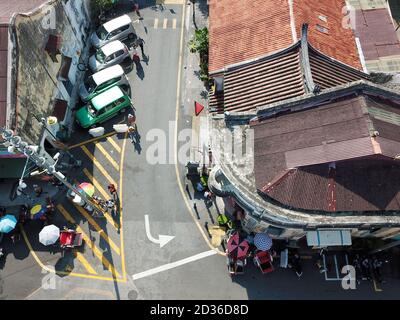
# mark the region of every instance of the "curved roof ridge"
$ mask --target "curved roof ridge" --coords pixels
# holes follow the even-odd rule
[[[233,71],[242,67],[244,67],[260,62],[269,61],[267,60],[272,59],[278,57],[295,49],[300,47],[300,41],[297,41],[297,42],[283,49],[274,52],[244,61],[234,64],[229,65],[222,69],[211,72],[210,71],[210,75],[211,75],[223,72],[228,72]]]

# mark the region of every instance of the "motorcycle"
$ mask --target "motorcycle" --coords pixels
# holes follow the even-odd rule
[[[302,273],[302,268],[300,260],[300,256],[297,251],[296,249],[295,251],[289,252],[289,259],[290,263],[288,265],[289,268],[293,268],[293,269],[298,277],[299,278],[302,276],[303,272]]]

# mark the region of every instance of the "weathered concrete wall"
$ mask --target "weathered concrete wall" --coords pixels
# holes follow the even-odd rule
[[[76,82],[76,67],[78,63],[80,54],[88,41],[89,25],[90,21],[87,6],[88,0],[53,0],[29,15],[17,14],[14,19],[15,45],[16,97],[15,107],[17,132],[26,140],[36,145],[42,135],[43,127],[33,116],[33,113],[40,117],[51,115],[55,98],[61,98],[67,101],[71,99],[59,77],[62,60],[62,55],[58,54],[54,62],[45,48],[50,35],[61,35],[62,43],[60,51],[65,56],[72,58],[72,61],[68,77],[73,86]]]

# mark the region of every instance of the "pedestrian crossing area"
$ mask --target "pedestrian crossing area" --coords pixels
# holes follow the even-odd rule
[[[179,26],[178,19],[174,18],[171,19],[167,18],[154,18],[152,25],[153,28],[156,29],[175,29],[179,28]]]
[[[65,227],[74,230],[82,235],[84,245],[65,252],[56,252],[61,255],[55,267],[56,274],[64,276],[68,275],[79,277],[111,281],[125,282],[126,278],[124,263],[122,228],[122,182],[123,156],[126,137],[118,135],[114,132],[97,138],[88,140],[69,147],[69,151],[77,158],[84,160],[81,168],[70,177],[71,181],[76,185],[85,182],[92,184],[94,188],[94,196],[103,201],[107,201],[113,197],[107,189],[108,185],[113,184],[119,193],[114,200],[114,208],[102,208],[101,212],[92,212],[87,210],[67,197],[57,200],[55,214],[52,218],[52,223],[61,229]],[[35,252],[38,247],[36,234],[24,233],[25,241],[31,246],[30,250]]]

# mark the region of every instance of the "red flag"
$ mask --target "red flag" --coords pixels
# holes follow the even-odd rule
[[[203,111],[204,107],[203,105],[195,101],[195,115],[197,116]]]

